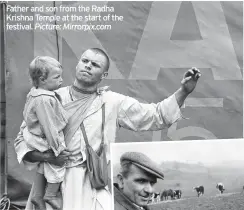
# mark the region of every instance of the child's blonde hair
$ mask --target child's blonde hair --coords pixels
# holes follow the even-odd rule
[[[45,80],[48,76],[48,73],[55,67],[62,68],[62,65],[55,59],[51,57],[47,56],[38,56],[30,63],[29,68],[29,74],[33,84],[36,88],[39,86],[39,81],[40,77],[43,77]]]

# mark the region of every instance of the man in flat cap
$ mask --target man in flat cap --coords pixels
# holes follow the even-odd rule
[[[117,183],[114,184],[114,210],[145,210],[149,209],[147,205],[149,202],[151,197],[154,192],[154,186],[157,181],[157,178],[164,179],[164,176],[162,170],[159,166],[143,153],[135,152],[126,152],[121,156],[120,160],[121,170],[117,177]]]

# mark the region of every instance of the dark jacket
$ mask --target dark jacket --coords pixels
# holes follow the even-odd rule
[[[143,210],[148,210],[148,208],[141,208],[135,205],[118,189],[116,184],[114,184],[114,210],[140,210],[145,209]]]

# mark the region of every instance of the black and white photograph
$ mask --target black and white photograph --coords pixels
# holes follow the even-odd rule
[[[241,138],[234,140],[220,140],[212,141],[208,140],[194,141],[186,141],[139,143],[125,143],[111,144],[112,155],[114,210],[137,210],[141,209],[150,210],[174,210],[178,209],[183,210],[187,210],[191,209],[198,210],[206,209],[237,210],[244,208],[244,154],[242,151],[244,146],[244,142]]]
[[[0,93],[1,175],[0,205],[2,210],[113,210],[113,204],[110,144],[135,143],[155,143],[181,141],[185,146],[190,141],[228,141],[234,146],[237,139],[243,140],[243,1],[0,1],[1,89]],[[208,192],[213,188],[197,182],[192,190],[184,189],[182,196],[176,187],[168,187],[174,201],[183,196],[196,196],[201,199],[203,195],[216,196]],[[224,193],[234,193],[226,181],[214,180],[215,189],[219,188]],[[155,192],[153,204],[160,199],[159,192]],[[170,196],[166,196],[167,201],[171,201]],[[189,152],[186,146],[185,154]],[[156,176],[161,176],[159,170]],[[238,149],[231,153],[238,153]],[[221,154],[223,158],[229,156]]]

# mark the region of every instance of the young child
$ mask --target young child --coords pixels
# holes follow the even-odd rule
[[[27,98],[23,113],[25,121],[27,125],[27,129],[23,131],[24,138],[29,148],[43,152],[47,150],[52,149],[56,157],[67,148],[64,141],[64,135],[62,131],[66,125],[68,121],[67,115],[60,102],[59,96],[53,91],[61,87],[62,81],[62,67],[60,63],[53,58],[46,56],[38,56],[30,63],[29,70],[29,74],[33,84],[33,86],[27,96]],[[55,209],[59,209],[60,205],[57,196],[60,186],[65,174],[65,167],[60,167],[46,162],[38,164],[38,168],[34,182],[34,195],[31,200],[37,209],[46,209],[45,202],[51,205]],[[47,179],[46,192],[45,189],[45,185]]]

